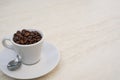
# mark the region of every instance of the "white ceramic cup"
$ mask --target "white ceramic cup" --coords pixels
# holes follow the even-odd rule
[[[12,36],[4,37],[2,41],[3,46],[9,49],[13,50],[21,56],[22,63],[25,64],[31,65],[36,63],[40,61],[40,58],[41,50],[44,39],[43,33],[40,31],[32,29],[26,29],[30,31],[35,31],[39,32],[42,37],[43,38],[39,41],[33,44],[25,45],[18,44],[13,41],[13,34]],[[7,43],[8,40],[11,44],[11,45]]]

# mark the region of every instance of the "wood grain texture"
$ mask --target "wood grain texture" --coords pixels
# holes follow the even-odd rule
[[[120,18],[120,1],[118,0],[1,0],[0,3],[0,41],[1,41],[3,37],[7,35],[15,32],[20,29],[27,28],[33,28],[41,30],[44,32],[46,41],[47,41],[53,44],[58,48],[60,52],[61,58],[59,65],[50,73],[46,75],[34,80],[120,80],[120,75],[119,77],[120,71]],[[0,80],[15,80],[6,76],[0,71]],[[0,46],[1,50],[4,48],[1,43]]]

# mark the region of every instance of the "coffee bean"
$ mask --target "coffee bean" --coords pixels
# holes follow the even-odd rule
[[[21,32],[19,31],[17,31],[16,34],[21,34]]]
[[[33,36],[34,36],[34,32],[31,32],[30,35]]]
[[[28,39],[32,39],[32,36],[28,36]]]
[[[16,41],[17,44],[20,44],[20,41]]]
[[[21,42],[19,43],[24,44],[24,41],[22,40],[19,41]]]
[[[24,36],[26,36],[26,37],[30,35],[30,32],[25,32]]]
[[[13,36],[13,41],[17,43],[18,44],[26,45],[33,44],[41,40],[42,38],[42,36],[36,31],[29,31],[25,29],[24,29],[20,31],[17,31]]]

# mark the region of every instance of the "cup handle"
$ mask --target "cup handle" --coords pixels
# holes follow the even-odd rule
[[[3,38],[2,42],[3,46],[9,49],[14,50],[14,48],[12,44],[8,44],[7,41],[9,41],[11,43],[10,37],[8,36],[7,36]]]

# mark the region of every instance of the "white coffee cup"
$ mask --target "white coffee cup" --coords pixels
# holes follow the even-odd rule
[[[44,39],[43,33],[40,31],[32,29],[26,29],[30,31],[35,31],[39,32],[42,37],[43,38],[39,41],[33,44],[25,45],[18,44],[13,41],[13,35],[11,36],[4,37],[2,41],[3,46],[9,49],[13,50],[21,56],[22,63],[25,64],[31,65],[36,63],[40,61],[40,57],[42,46]],[[7,43],[8,40],[11,44],[11,45]]]

